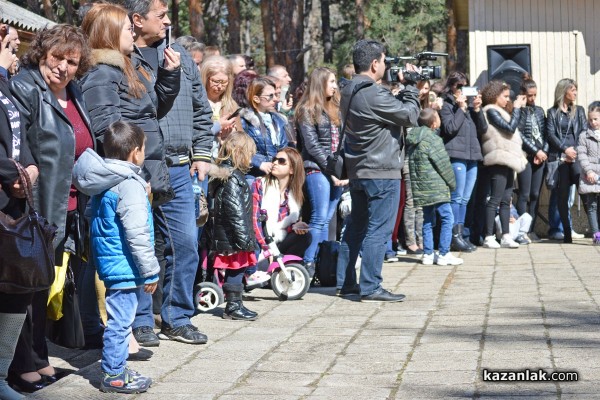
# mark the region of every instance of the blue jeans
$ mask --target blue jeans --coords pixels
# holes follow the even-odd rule
[[[102,333],[103,329],[102,323],[98,306],[98,300],[96,295],[95,278],[96,268],[89,263],[71,254],[70,260],[72,269],[75,271],[76,277],[77,296],[79,304],[79,309],[83,328],[85,336],[91,336]]]
[[[163,325],[174,328],[190,324],[190,318],[194,315],[195,309],[193,299],[193,287],[199,260],[198,251],[198,229],[196,225],[193,189],[188,165],[169,167],[170,181],[175,193],[175,198],[154,210],[154,221],[165,241],[165,251],[164,255],[166,260],[163,288],[163,298],[161,310],[161,316]],[[151,304],[151,296],[141,296],[147,309],[143,317],[146,323],[138,323],[138,316],[133,327],[154,325],[151,305],[147,308],[144,298],[149,298]]]
[[[451,161],[456,180],[456,188],[451,194],[451,206],[455,224],[464,224],[467,206],[477,179],[477,161],[473,161],[457,159],[452,158]]]
[[[362,251],[362,258],[360,278],[361,296],[369,295],[380,289],[382,280],[381,272],[386,250],[386,242],[390,239],[395,223],[400,197],[400,180],[386,179],[351,179],[350,184],[350,190],[352,201],[351,218],[344,232],[338,258],[337,269],[337,287],[353,287],[356,283],[356,272],[355,267],[359,251]]]
[[[556,233],[564,233],[562,222],[561,224],[560,214],[558,210],[558,189],[554,188],[551,192],[548,211],[549,229],[548,234],[552,235]],[[570,189],[568,204],[569,211],[568,216],[570,226],[572,226],[572,220],[570,210],[573,205],[575,200],[575,196],[574,185],[572,185]]]
[[[306,188],[312,211],[309,224],[312,240],[304,255],[305,262],[314,262],[318,249],[318,244],[328,239],[329,224],[336,208],[343,191],[343,187],[339,186],[334,186],[330,178],[320,172],[315,172],[306,176]]]
[[[424,254],[432,254],[434,250],[433,229],[436,219],[436,211],[440,215],[441,223],[441,227],[438,250],[440,255],[446,255],[449,251],[452,238],[452,227],[454,222],[452,208],[450,203],[442,203],[423,207],[423,216],[424,220],[423,225],[423,232]]]
[[[104,333],[101,366],[102,371],[111,375],[116,375],[122,373],[126,365],[130,336],[132,333],[132,324],[134,320],[140,296],[145,293],[143,287],[129,289],[106,289],[106,296],[107,325]]]

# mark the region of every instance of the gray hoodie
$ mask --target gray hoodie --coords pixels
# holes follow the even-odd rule
[[[96,196],[108,190],[115,203],[114,207],[123,227],[126,244],[122,244],[122,252],[130,252],[139,273],[134,276],[128,276],[123,264],[126,260],[117,258],[113,260],[118,255],[119,249],[112,248],[106,245],[102,237],[117,234],[118,226],[101,227],[105,230],[101,232],[95,230],[100,229],[92,224],[92,233],[93,243],[97,245],[93,250],[95,259],[106,260],[107,265],[97,265],[99,273],[104,280],[129,281],[152,277],[158,273],[159,265],[154,253],[153,238],[151,230],[152,222],[146,192],[147,182],[139,175],[141,168],[129,162],[112,159],[103,159],[91,149],[87,149],[79,158],[73,170],[73,183],[79,191],[89,196]],[[94,198],[90,201],[86,215],[91,216],[99,206],[98,199]],[[100,240],[95,240],[95,236],[99,236]],[[142,283],[151,283],[146,280]]]

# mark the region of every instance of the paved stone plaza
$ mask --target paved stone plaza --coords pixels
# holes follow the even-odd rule
[[[347,299],[335,297],[335,288],[314,288],[300,301],[279,302],[271,290],[258,290],[245,297],[246,305],[261,314],[255,323],[221,320],[222,307],[214,313],[195,316],[194,323],[210,337],[207,345],[195,346],[163,341],[150,361],[130,363],[133,368],[152,377],[155,381],[148,393],[127,398],[160,399],[444,399],[450,398],[600,399],[600,247],[590,246],[591,238],[569,245],[547,241],[513,250],[491,250],[480,248],[474,253],[463,255],[466,264],[456,267],[422,266],[416,259],[405,257],[400,262],[384,265],[384,287],[408,295],[405,302],[392,304],[360,303],[358,297]],[[72,351],[51,347],[52,364],[73,373],[30,397],[41,399],[110,399],[124,396],[99,393],[99,351]],[[482,381],[482,370],[537,370],[541,368],[547,371],[578,371],[579,382],[518,382],[492,383]]]

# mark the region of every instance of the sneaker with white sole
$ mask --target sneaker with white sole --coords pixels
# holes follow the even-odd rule
[[[581,239],[585,238],[585,235],[583,234],[578,233],[573,230],[572,231],[571,235],[572,239]]]
[[[444,255],[438,255],[437,260],[435,261],[437,265],[443,266],[450,265],[459,265],[463,264],[463,259],[461,258],[456,257],[449,252]]]
[[[260,285],[261,284],[266,282],[270,280],[271,276],[267,273],[263,271],[257,270],[252,274],[246,277],[246,282],[248,286]]]
[[[437,254],[434,252],[430,254],[423,254],[422,259],[422,264],[425,265],[433,265],[435,261],[436,263],[437,258]]]
[[[497,249],[501,247],[499,243],[496,240],[494,236],[488,236],[486,237],[485,237],[483,245],[484,248]]]
[[[388,263],[397,262],[399,261],[399,258],[397,257],[392,253],[388,254],[390,255],[386,254],[384,258],[384,262]]]
[[[510,237],[503,236],[501,240],[500,246],[503,248],[519,248],[520,246],[519,244]]]

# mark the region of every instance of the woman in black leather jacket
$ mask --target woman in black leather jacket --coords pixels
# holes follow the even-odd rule
[[[56,263],[62,264],[63,247],[67,239],[81,239],[81,235],[75,235],[76,229],[71,229],[75,224],[77,214],[83,215],[86,200],[81,198],[72,183],[72,170],[77,157],[88,148],[95,148],[95,143],[81,93],[74,79],[81,77],[89,68],[90,54],[87,40],[80,29],[69,25],[56,25],[38,32],[25,55],[21,59],[23,69],[10,82],[10,89],[21,116],[21,134],[27,141],[33,157],[39,169],[40,175],[34,190],[34,201],[37,211],[51,223],[55,223],[58,227],[54,246],[57,254]],[[56,380],[54,368],[49,364],[45,333],[48,291],[34,293],[31,310],[26,320],[9,373],[9,382],[22,391],[33,392]],[[75,252],[82,252],[82,242],[76,240]],[[95,321],[99,327],[99,316]]]
[[[537,85],[528,74],[524,74],[520,90],[521,94],[526,96],[526,105],[521,110],[521,115],[519,121],[519,129],[523,142],[523,150],[526,154],[528,162],[524,170],[518,176],[519,195],[516,207],[518,214],[529,213],[532,218],[529,239],[539,240],[534,232],[539,197],[543,181],[545,168],[545,162],[548,156],[549,146],[546,136],[546,120],[544,110],[535,104],[537,93]]]
[[[244,174],[250,167],[252,157],[257,149],[253,140],[243,132],[233,132],[223,141],[215,162],[222,167],[210,171],[209,191],[212,205],[210,212],[207,232],[215,268],[225,270],[225,281],[223,288],[227,302],[222,318],[238,320],[253,320],[257,318],[257,313],[249,310],[242,304],[243,277],[247,268],[256,265],[257,261],[255,251],[257,247],[253,224],[253,203],[251,191],[246,181]]]
[[[329,224],[343,191],[343,186],[347,181],[338,180],[335,176],[326,175],[324,171],[327,163],[327,157],[337,149],[341,134],[341,117],[339,107],[340,97],[334,72],[327,67],[317,67],[310,75],[307,88],[296,109],[296,122],[299,135],[299,145],[304,163],[306,175],[306,188],[311,207],[311,215],[309,223],[312,240],[304,255],[304,259],[309,271],[314,271],[314,263],[319,243],[328,239]]]
[[[549,150],[548,161],[560,161],[557,172],[557,186],[553,189],[557,194],[557,203],[564,234],[563,243],[572,243],[572,229],[569,214],[568,202],[571,185],[579,183],[580,167],[576,161],[577,157],[576,149],[580,133],[587,131],[587,122],[584,108],[575,104],[577,96],[577,85],[575,81],[565,77],[558,82],[555,91],[555,99],[554,106],[548,110],[546,127]]]

